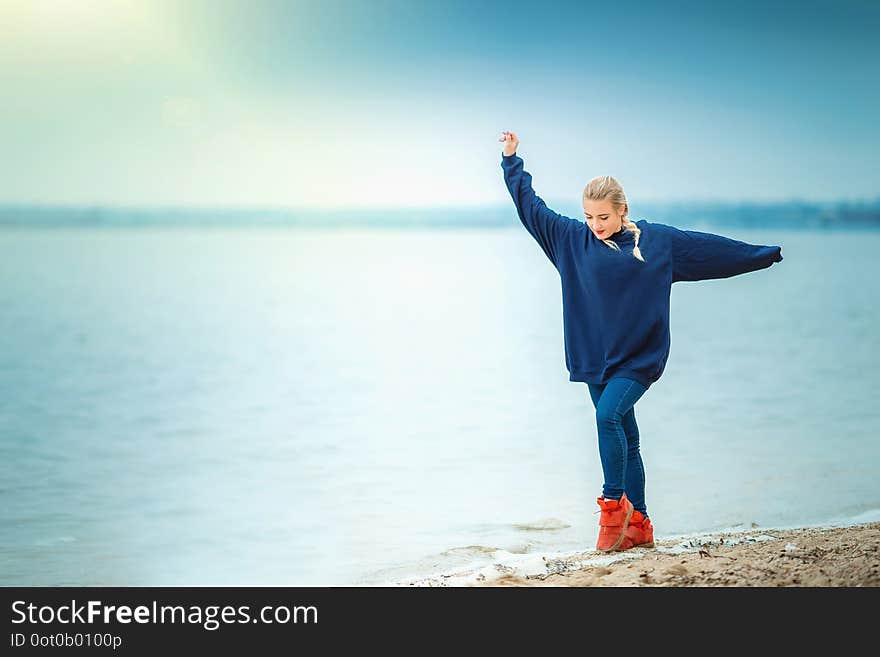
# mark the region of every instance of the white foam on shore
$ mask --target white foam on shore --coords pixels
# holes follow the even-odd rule
[[[416,577],[385,584],[392,586],[460,586],[493,580],[508,574],[523,577],[561,572],[593,565],[605,565],[621,560],[636,558],[643,551],[637,548],[623,552],[604,554],[595,551],[583,552],[556,552],[541,554],[514,554],[501,549],[493,552],[492,563],[478,565],[462,570],[448,571],[425,577]]]
[[[786,525],[764,527],[737,525],[725,528],[687,534],[656,536],[658,544],[655,548],[633,548],[622,552],[602,553],[595,550],[523,554],[516,554],[502,549],[491,551],[491,562],[477,561],[466,567],[449,570],[426,576],[419,576],[388,582],[382,586],[465,586],[470,584],[490,582],[506,575],[520,577],[541,576],[580,569],[589,566],[603,566],[619,561],[639,558],[650,551],[674,554],[698,551],[711,546],[777,540],[771,532],[796,529],[828,529],[880,522],[880,508],[866,511],[853,516],[843,517],[810,524]]]

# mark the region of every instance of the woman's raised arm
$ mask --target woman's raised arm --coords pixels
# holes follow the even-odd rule
[[[565,234],[582,222],[557,213],[547,207],[543,200],[532,189],[532,177],[523,167],[523,159],[515,153],[519,143],[514,133],[506,131],[500,140],[505,142],[501,165],[503,169],[505,182],[515,204],[520,220],[557,269],[559,246]]]

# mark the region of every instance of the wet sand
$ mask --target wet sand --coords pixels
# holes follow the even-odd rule
[[[569,558],[546,562],[547,574],[522,575],[500,572],[497,577],[478,576],[482,580],[468,586],[665,586],[681,587],[750,586],[775,587],[779,586],[834,587],[880,586],[880,522],[843,527],[787,529],[783,530],[759,529],[729,534],[719,533],[686,540],[658,540],[656,548],[633,548],[617,554],[621,559],[605,565],[583,565],[583,559],[601,554],[592,552]]]

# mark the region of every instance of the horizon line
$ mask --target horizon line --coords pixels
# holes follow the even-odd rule
[[[0,210],[12,209],[102,211],[130,211],[151,212],[170,211],[207,212],[291,212],[332,213],[356,211],[363,212],[384,212],[476,210],[497,210],[516,209],[510,202],[496,203],[464,203],[433,205],[396,205],[390,206],[368,205],[351,205],[329,206],[267,204],[239,205],[184,204],[180,203],[157,204],[68,202],[58,201],[37,202],[29,201],[0,201]],[[634,206],[738,206],[742,207],[755,206],[800,205],[823,207],[836,207],[852,205],[880,207],[880,195],[873,198],[865,197],[859,198],[843,197],[832,200],[815,200],[793,197],[769,200],[729,199],[718,198],[690,199],[646,200],[630,204]]]

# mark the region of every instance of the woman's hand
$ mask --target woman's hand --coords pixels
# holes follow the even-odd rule
[[[504,143],[503,155],[508,156],[513,155],[516,151],[519,143],[518,139],[514,133],[510,131],[504,131],[499,141],[505,142]]]

